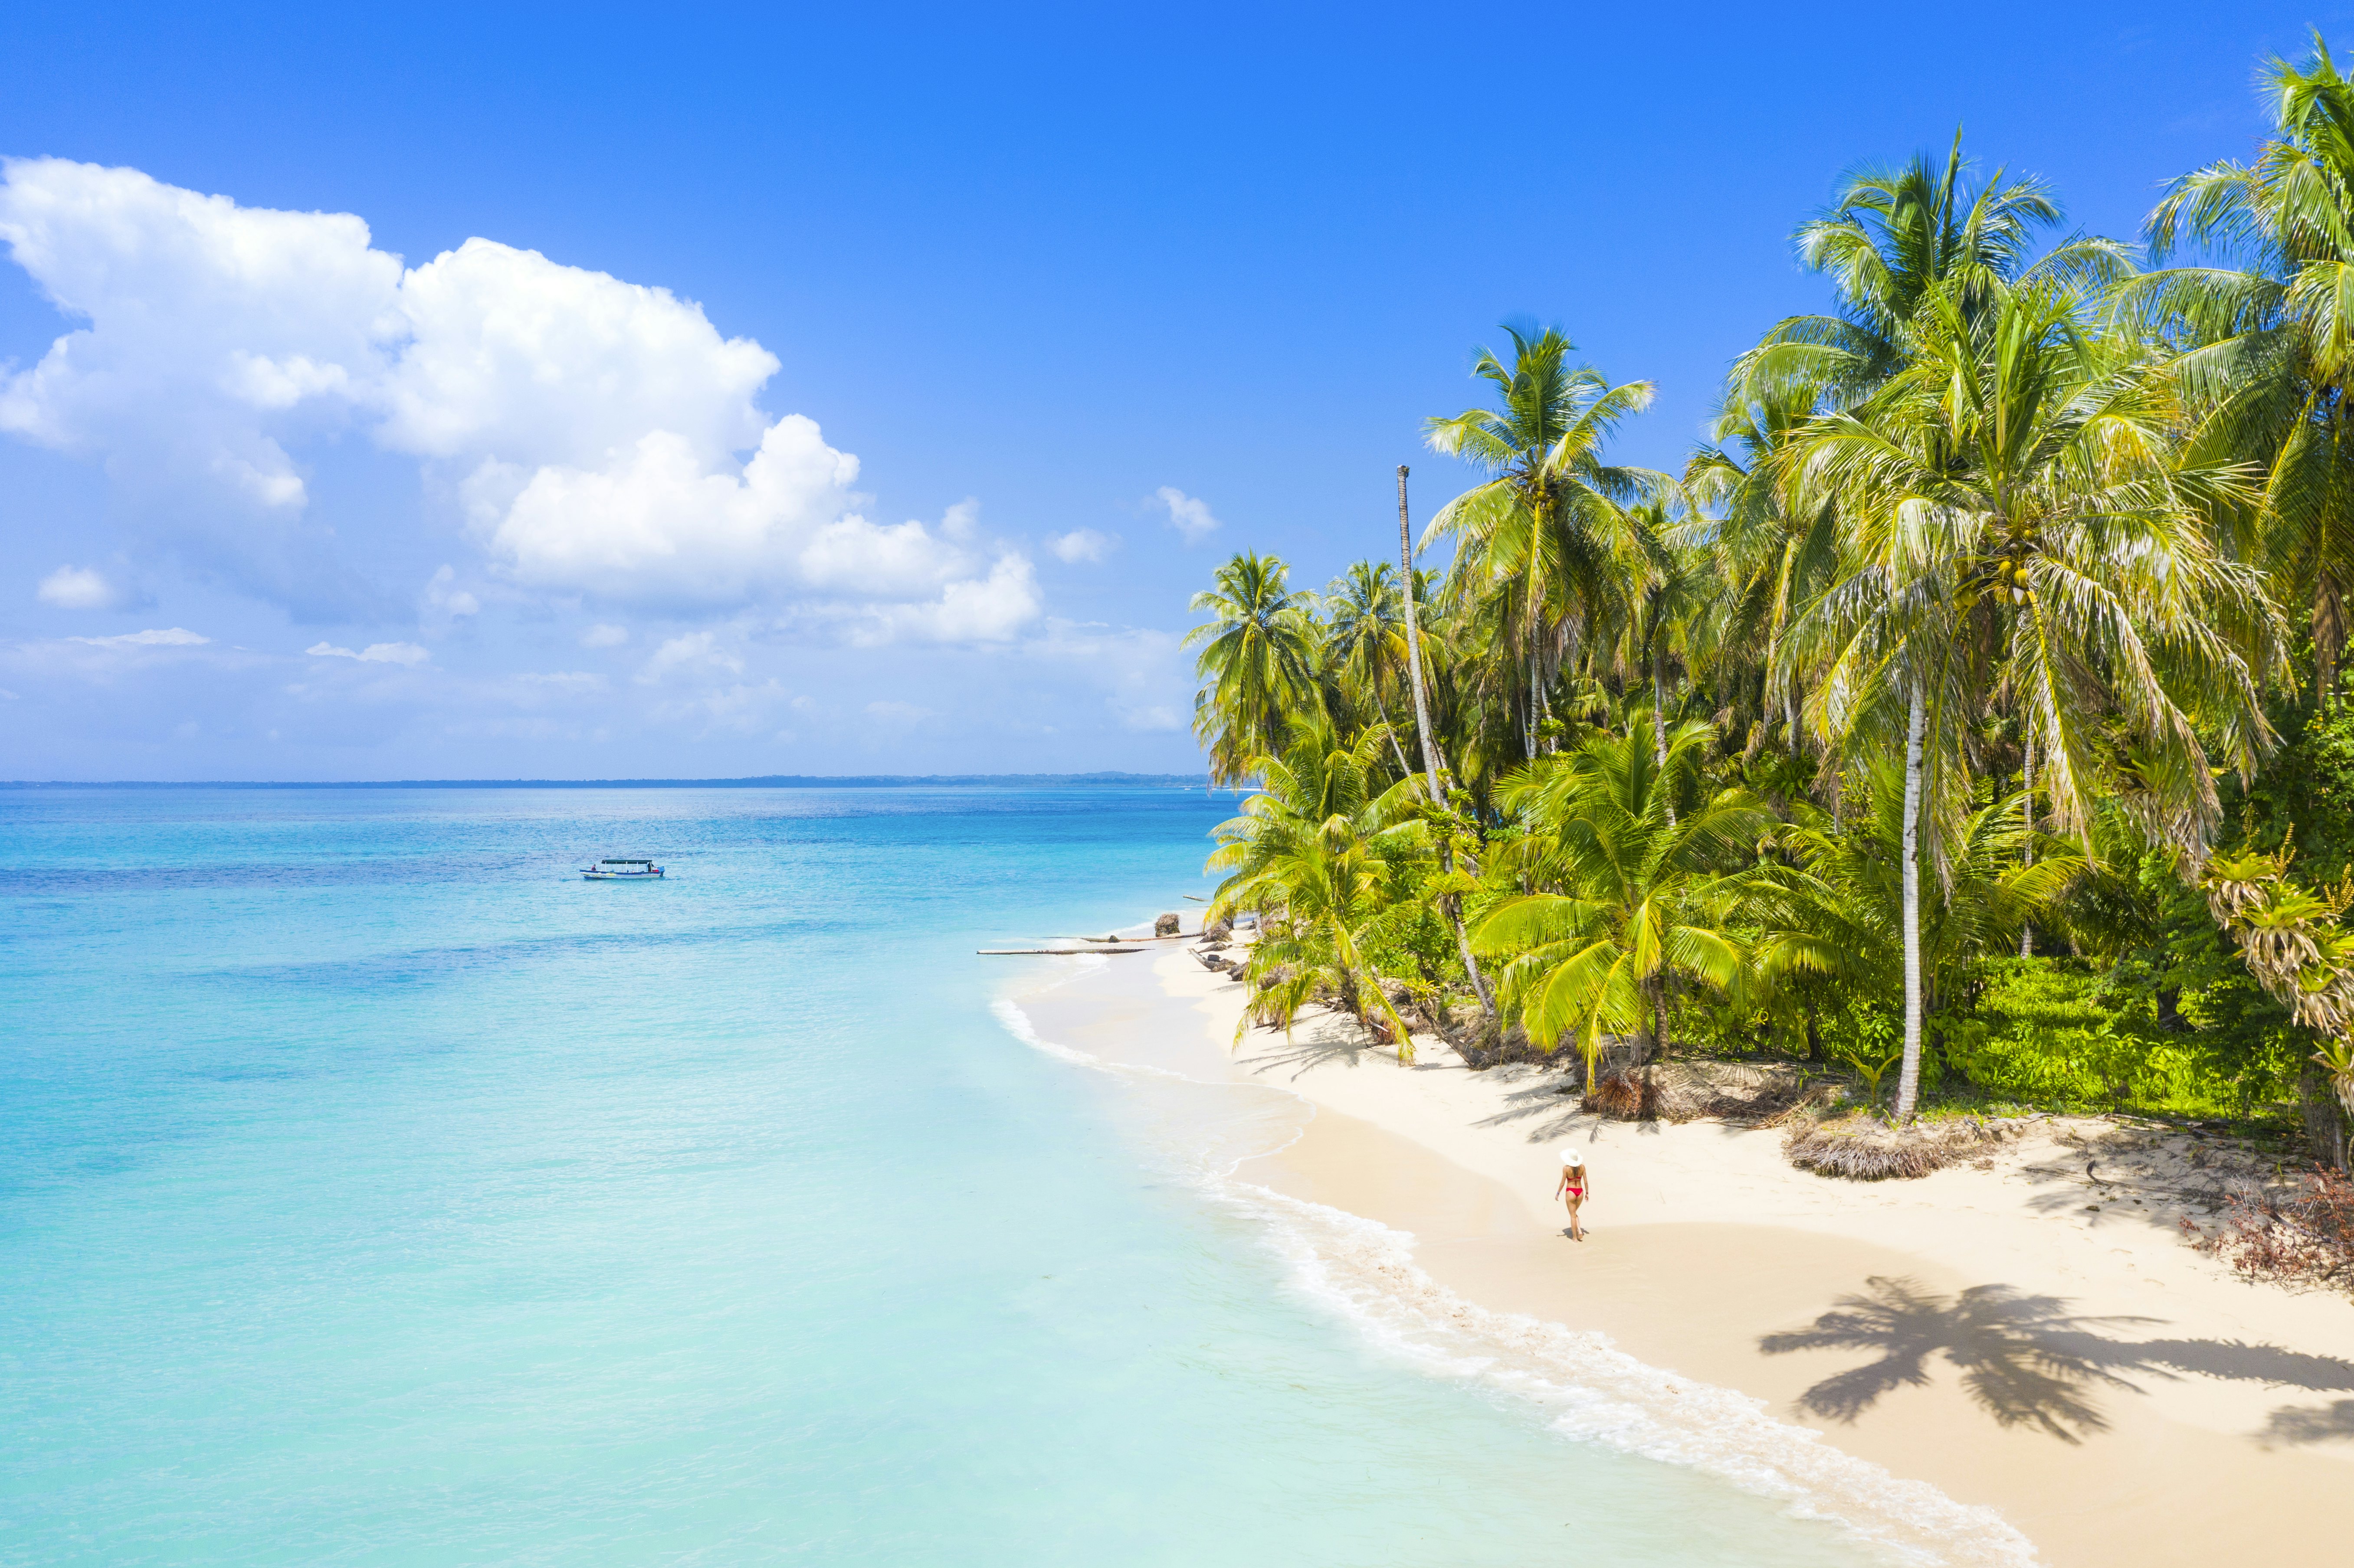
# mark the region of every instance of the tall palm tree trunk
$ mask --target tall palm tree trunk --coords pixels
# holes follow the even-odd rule
[[[1445,797],[1431,729],[1421,664],[1407,492],[1408,465],[1400,464],[1397,470],[1403,592],[1411,676],[1420,742],[1433,805],[1444,804]],[[1454,931],[1467,975],[1482,1007],[1483,1018],[1492,1025],[1498,1018],[1495,1003],[1473,954],[1458,902],[1450,895],[1440,901]],[[1454,865],[1452,847],[1442,839],[1442,870],[1451,874]]]
[[[1923,755],[1926,711],[1918,674],[1911,682],[1904,771],[1902,841],[1902,913],[1903,933],[1904,1034],[1895,1118],[1900,1124],[1911,1120],[1916,1102],[1920,1069],[1923,1025],[1918,840],[1923,792]]]
[[[1532,651],[1529,656],[1528,695],[1524,709],[1525,718],[1523,727],[1524,760],[1534,760],[1537,754],[1537,736],[1539,721],[1537,666],[1535,655]]]
[[[2316,662],[2316,687],[2320,705],[2326,709],[2336,706],[2338,658],[2346,638],[2344,606],[2338,585],[2325,568],[2316,582],[2311,626]]]
[[[2028,865],[2033,864],[2034,797],[2034,744],[2031,735],[2026,745],[2023,762],[2023,808],[2027,836],[2023,844],[2022,862]],[[2033,957],[2034,928],[2031,921],[2023,921],[2020,954],[2022,959]]]
[[[1667,760],[1667,733],[1664,719],[1664,694],[1655,633],[1650,652],[1650,671],[1654,699],[1654,726],[1655,760],[1668,821],[1672,827],[1677,820],[1671,799],[1665,794],[1665,770]]]

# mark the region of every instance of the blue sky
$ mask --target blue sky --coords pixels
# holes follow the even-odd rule
[[[2131,236],[2166,177],[2253,144],[2256,63],[2318,26],[2354,48],[2342,8],[1987,5],[1967,16],[1901,7],[756,8],[693,16],[581,8],[170,9],[17,5],[0,18],[0,153],[15,159],[0,203],[0,778],[300,779],[1193,768],[1184,601],[1232,549],[1275,550],[1311,586],[1393,538],[1392,469],[1408,461],[1425,516],[1469,477],[1418,449],[1418,421],[1471,402],[1470,354],[1507,317],[1559,322],[1607,375],[1659,384],[1620,455],[1672,468],[1698,434],[1724,362],[1775,318],[1820,302],[1787,239],[1849,164],[1944,146],[1959,122],[1978,159],[2046,177],[2084,228]]]

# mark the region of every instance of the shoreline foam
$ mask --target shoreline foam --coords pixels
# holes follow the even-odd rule
[[[1284,1261],[1292,1287],[1344,1321],[1378,1351],[1429,1374],[1490,1389],[1532,1408],[1552,1431],[1633,1456],[1702,1472],[1779,1505],[1795,1518],[1821,1521],[1896,1562],[1974,1568],[2032,1563],[2032,1545],[1991,1510],[1956,1503],[1928,1484],[1903,1479],[1821,1441],[1816,1433],[1769,1415],[1761,1400],[1648,1365],[1616,1347],[1606,1335],[1477,1305],[1442,1284],[1415,1262],[1416,1236],[1385,1224],[1243,1178],[1245,1164],[1280,1159],[1306,1138],[1324,1113],[1308,1094],[1225,1073],[1205,1076],[1146,1056],[1151,1044],[1129,1033],[1118,1054],[1099,1054],[1042,1032],[1019,1001],[1002,996],[991,1010],[1016,1040],[1057,1059],[1112,1075],[1278,1096],[1300,1112],[1297,1127],[1267,1146],[1206,1151],[1187,1171],[1206,1199],[1250,1220],[1266,1245]],[[1023,993],[1033,1003],[1084,1003],[1067,995],[1105,969],[1091,963],[1088,975],[1060,974]]]
[[[2006,1168],[1867,1187],[1809,1177],[1781,1163],[1775,1137],[1711,1126],[1636,1127],[1575,1116],[1532,1069],[1470,1074],[1433,1041],[1412,1069],[1311,1022],[1291,1042],[1227,1052],[1242,994],[1172,951],[1087,986],[1071,1033],[1104,1054],[1027,1031],[1043,1048],[1097,1065],[1203,1084],[1258,1084],[1303,1107],[1281,1147],[1244,1151],[1213,1196],[1258,1209],[1271,1245],[1303,1247],[1294,1273],[1374,1339],[1440,1372],[1561,1404],[1558,1430],[1713,1473],[1915,1562],[2188,1563],[2254,1549],[2327,1552],[2354,1524],[2343,1466],[2353,1448],[2354,1304],[2241,1284],[2149,1217],[2140,1230],[2102,1230],[2014,1159]],[[2036,1414],[1995,1410],[1971,1391],[1968,1334],[1930,1332],[1892,1383],[1842,1420],[1803,1406],[1810,1388],[1856,1374],[1860,1350],[1817,1345],[1776,1358],[1765,1340],[1858,1305],[1857,1290],[1901,1280],[1941,1327],[1992,1310],[1994,1351],[2090,1359],[2083,1376],[2061,1367],[2054,1408],[2085,1413],[2089,1425],[2038,1425]],[[1589,1211],[1603,1233],[1585,1249],[1563,1241],[1537,1166],[1565,1128],[1597,1144],[1605,1182]],[[2306,1438],[2264,1446],[2268,1413]]]

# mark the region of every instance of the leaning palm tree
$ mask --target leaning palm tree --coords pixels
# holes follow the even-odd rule
[[[2203,425],[2203,439],[2264,466],[2263,506],[2243,515],[2264,536],[2248,542],[2310,609],[2317,685],[2325,702],[2334,701],[2354,573],[2354,82],[2341,76],[2317,33],[2311,59],[2301,69],[2275,57],[2266,68],[2274,132],[2250,164],[2221,161],[2175,180],[2147,224],[2152,249],[2162,257],[2185,244],[2205,249],[2219,264],[2156,270],[2132,286],[2128,301],[2144,317],[2164,323],[2186,344],[2176,371]]]
[[[1549,1051],[1569,1038],[1585,1058],[1589,1089],[1606,1034],[1635,1033],[1649,1024],[1656,1047],[1666,1046],[1668,985],[1683,976],[1738,996],[1743,991],[1747,963],[1731,930],[1744,870],[1772,818],[1762,804],[1740,790],[1705,793],[1699,765],[1715,737],[1710,726],[1688,721],[1670,729],[1664,765],[1655,750],[1648,712],[1630,710],[1623,734],[1596,736],[1571,753],[1534,762],[1506,783],[1502,798],[1529,828],[1514,853],[1496,857],[1491,880],[1533,890],[1505,897],[1473,935],[1477,950],[1511,959],[1502,973],[1502,993],[1532,1041]]]
[[[1922,1020],[1920,870],[1924,853],[1943,874],[1970,800],[1979,731],[1998,702],[2019,714],[2043,765],[2038,782],[2058,832],[2081,832],[2098,780],[2116,775],[2126,744],[2152,829],[2198,861],[2220,816],[2208,746],[2244,776],[2271,739],[2259,686],[2284,671],[2285,628],[2254,574],[2217,556],[2206,533],[2209,514],[2243,498],[2243,471],[2180,447],[2181,410],[2153,358],[2130,334],[2088,332],[2084,292],[2056,279],[2004,284],[1982,309],[1967,289],[1931,291],[1905,333],[1905,366],[1855,408],[1818,418],[1793,439],[1784,477],[1792,511],[1836,503],[1845,531],[1836,580],[1808,610],[1791,640],[1794,656],[1812,671],[1809,717],[1824,745],[1845,756],[1902,747],[1905,1037],[1896,1114],[1910,1117],[1917,1092]]]
[[[1195,703],[1195,734],[1208,750],[1214,781],[1226,784],[1249,776],[1251,758],[1278,749],[1287,734],[1288,717],[1316,705],[1317,635],[1309,597],[1288,588],[1288,566],[1278,557],[1244,551],[1217,569],[1213,588],[1195,594],[1189,608],[1213,619],[1187,633],[1182,646],[1199,648],[1195,668],[1203,683]]]
[[[1235,1029],[1237,1042],[1254,1019],[1289,1030],[1300,1008],[1322,995],[1375,1035],[1394,1039],[1402,1060],[1411,1054],[1410,1037],[1362,952],[1364,934],[1388,912],[1398,866],[1422,854],[1420,824],[1404,823],[1373,792],[1387,726],[1371,726],[1345,743],[1321,716],[1291,719],[1290,743],[1281,755],[1257,756],[1248,766],[1262,784],[1236,816],[1213,831],[1218,844],[1207,866],[1228,873],[1214,891],[1207,919],[1229,918],[1239,910],[1258,911],[1260,933],[1245,972],[1256,997]],[[1392,786],[1392,793],[1413,791],[1418,780]]]
[[[1555,328],[1539,332],[1506,325],[1514,347],[1510,365],[1492,351],[1482,351],[1473,372],[1494,387],[1497,406],[1426,420],[1426,440],[1434,450],[1467,460],[1493,477],[1448,503],[1433,519],[1425,537],[1452,536],[1458,548],[1448,583],[1469,617],[1480,622],[1490,663],[1520,720],[1523,758],[1533,757],[1549,681],[1572,644],[1614,622],[1621,601],[1620,586],[1641,555],[1627,517],[1627,506],[1668,488],[1665,474],[1604,461],[1603,448],[1621,420],[1649,406],[1654,390],[1648,381],[1612,386],[1592,369],[1571,362],[1575,345]]]

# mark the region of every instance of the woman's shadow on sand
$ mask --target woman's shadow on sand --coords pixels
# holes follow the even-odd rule
[[[2003,1427],[2029,1426],[2072,1444],[2108,1428],[2094,1397],[2101,1388],[2141,1393],[2127,1373],[2174,1380],[2190,1373],[2325,1392],[2354,1391],[2354,1361],[2238,1341],[2180,1339],[2129,1340],[2109,1338],[2099,1330],[2158,1323],[2159,1319],[2075,1316],[2062,1298],[2023,1294],[2005,1285],[1980,1286],[1948,1296],[1925,1290],[1912,1279],[1875,1277],[1804,1329],[1766,1335],[1758,1342],[1768,1356],[1818,1349],[1874,1351],[1874,1359],[1814,1384],[1798,1397],[1798,1407],[1825,1418],[1850,1424],[1892,1390],[1928,1385],[1932,1359],[1941,1357],[1958,1371],[1967,1396]],[[2354,1401],[2341,1401],[2324,1411],[2276,1411],[2265,1436],[2279,1443],[2319,1441],[2354,1429]]]

